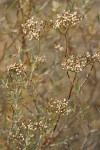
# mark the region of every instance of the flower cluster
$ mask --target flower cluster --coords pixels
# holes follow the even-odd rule
[[[43,21],[38,22],[40,21],[34,21],[34,20],[33,16],[31,19],[27,20],[27,22],[23,24],[22,23],[23,33],[28,35],[29,40],[36,39],[38,40],[46,35],[46,34],[52,26],[52,20],[48,21],[45,20]]]
[[[32,139],[33,141],[34,139],[34,133],[36,129],[35,126],[34,126],[32,121],[30,120],[28,120],[27,123],[23,122],[17,122],[17,124],[15,123],[12,129],[12,132],[9,133],[9,137],[12,143],[13,142],[16,146],[16,148],[18,144],[18,149],[20,149],[20,147],[23,147],[23,150],[25,146],[30,147]]]
[[[25,129],[26,129],[30,131],[34,131],[34,132],[38,130],[42,130],[47,128],[46,122],[44,122],[44,120],[40,118],[41,119],[37,121],[39,122],[35,121],[37,120],[33,121],[30,119],[28,123],[26,124],[22,122],[21,128],[22,126],[24,130]]]
[[[41,64],[45,63],[46,59],[45,56],[41,56],[41,57],[36,56],[35,58],[35,62],[33,64],[33,68],[32,66],[33,70],[34,70],[39,68]]]
[[[23,70],[24,72],[24,67],[22,63],[15,63],[7,67],[8,74],[9,73],[16,73],[17,75],[22,74]]]
[[[53,28],[58,29],[60,32],[65,33],[67,32],[65,31],[67,31],[69,27],[73,27],[75,25],[81,20],[82,20],[82,17],[77,13],[79,12],[74,11],[76,12],[64,11],[60,16],[58,13],[57,18],[54,24]]]
[[[41,56],[41,57],[36,56],[35,61],[39,63],[40,65],[40,63],[44,63],[46,60],[45,56]]]
[[[40,21],[36,21],[35,22],[34,17],[31,17],[28,21],[27,19],[26,23],[22,24],[23,33],[27,35],[29,39],[30,40],[35,39],[39,40],[39,39],[44,37],[46,35],[50,28],[58,29],[59,30],[63,33],[67,33],[66,32],[68,28],[73,26],[77,24],[81,19],[82,21],[82,18],[77,11],[73,12],[68,11],[64,11],[60,16],[58,13],[57,18],[55,21],[51,20],[46,20],[42,21],[38,22]]]
[[[65,47],[61,46],[61,44],[55,44],[55,49],[56,49],[62,52],[63,50],[64,52],[64,48]]]
[[[67,114],[67,115],[71,112],[71,108],[69,106],[68,108],[68,103],[65,98],[62,100],[54,99],[56,100],[52,99],[50,100],[48,104],[48,111],[51,112],[55,112],[57,114],[64,114],[62,115]]]
[[[31,142],[33,143],[36,137],[34,136],[38,133],[40,133],[41,137],[44,130],[47,130],[48,126],[47,127],[47,123],[44,118],[39,118],[39,120],[38,121],[34,119],[30,119],[30,117],[27,121],[27,122],[20,121],[16,123],[18,124],[15,123],[12,129],[12,132],[9,133],[9,137],[12,142],[13,140],[13,144],[15,142],[17,144],[23,145],[24,148],[25,144],[28,148],[29,147],[31,146]]]
[[[98,53],[96,52],[95,52],[92,54],[91,55],[88,51],[87,53],[85,53],[81,55],[69,55],[69,58],[68,58],[64,61],[62,65],[63,67],[63,69],[78,73],[79,72],[80,72],[88,65],[96,61],[100,61],[100,58]]]

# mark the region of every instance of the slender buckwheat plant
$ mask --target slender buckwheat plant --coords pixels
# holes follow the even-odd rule
[[[1,40],[4,39],[4,52],[0,59],[0,62],[6,58],[4,74],[0,81],[0,92],[1,96],[0,109],[0,150],[68,150],[98,150],[100,147],[100,133],[98,128],[94,126],[96,121],[99,120],[100,114],[99,104],[95,104],[95,99],[99,99],[100,95],[94,92],[97,91],[99,80],[99,71],[100,58],[99,54],[100,46],[98,35],[98,24],[96,20],[100,21],[99,13],[90,23],[89,11],[94,5],[90,0],[86,1],[66,0],[59,1],[46,0],[42,1],[36,0],[18,0],[20,1],[14,0],[15,1],[0,3],[4,7],[3,16],[0,20]],[[94,103],[93,113],[96,111],[96,116],[90,114]]]

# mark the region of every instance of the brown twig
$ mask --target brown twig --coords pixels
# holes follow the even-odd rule
[[[94,64],[93,62],[90,70],[85,79],[81,84],[79,88],[79,92],[89,77],[93,69],[94,65]]]
[[[77,74],[76,72],[71,86],[69,92],[67,99],[69,100],[71,96],[72,91],[74,87],[74,85],[77,75]]]

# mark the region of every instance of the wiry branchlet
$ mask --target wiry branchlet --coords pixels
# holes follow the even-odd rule
[[[92,54],[89,53],[89,52],[79,55],[69,55],[69,58],[65,59],[66,60],[62,63],[63,69],[78,73],[79,72],[80,72],[88,65],[97,61],[100,61],[100,59],[99,55],[96,51]]]
[[[62,115],[67,114],[68,115],[71,111],[71,109],[68,105],[68,103],[65,98],[63,100],[53,99],[53,98],[49,101],[48,106],[48,111],[51,112],[55,112],[57,114],[64,114]]]
[[[52,20],[48,21],[45,20],[43,21],[38,22],[40,21],[34,21],[34,20],[33,16],[31,19],[27,20],[27,22],[23,24],[22,23],[23,33],[26,34],[28,36],[29,40],[35,39],[38,40],[44,37],[52,26],[53,26],[53,24]]]
[[[71,27],[72,27],[78,23],[80,23],[78,22],[82,20],[82,18],[77,11],[73,12],[68,11],[64,11],[60,16],[58,13],[57,18],[54,24],[53,28],[58,29],[60,32],[65,33],[66,33],[66,32],[70,26]]]

